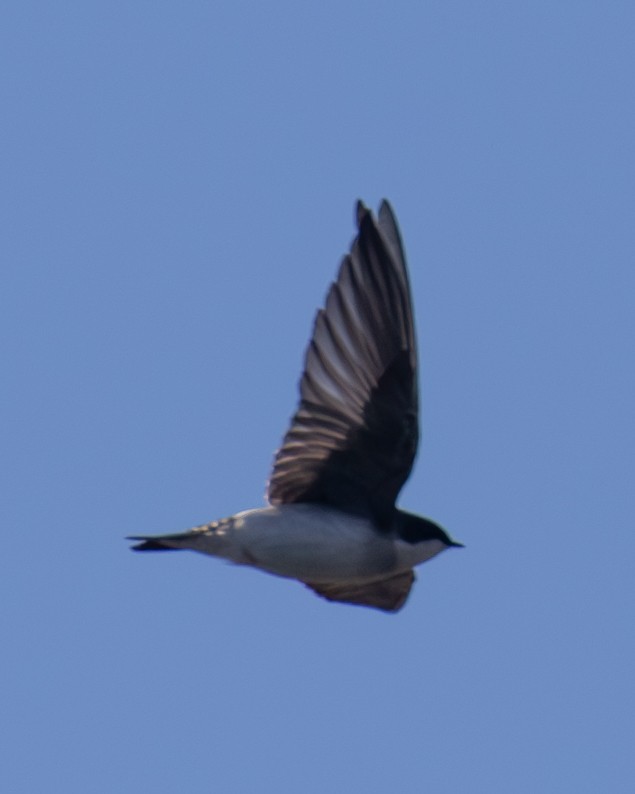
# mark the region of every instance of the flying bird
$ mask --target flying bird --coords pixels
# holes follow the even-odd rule
[[[275,458],[267,489],[268,507],[247,510],[177,534],[131,537],[136,551],[189,549],[302,582],[325,599],[395,612],[404,605],[415,579],[414,567],[450,547],[461,547],[436,522],[396,508],[396,498],[412,470],[419,439],[417,357],[412,303],[404,252],[394,213],[386,200],[382,202],[376,220],[362,202],[357,202],[357,234],[316,317],[299,386],[300,403]]]

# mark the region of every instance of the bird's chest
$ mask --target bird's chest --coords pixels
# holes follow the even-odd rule
[[[395,552],[393,542],[377,534],[369,521],[333,510],[328,510],[307,505],[288,505],[245,512],[237,516],[232,534],[232,543],[235,547],[234,561],[258,567],[278,575],[312,582],[362,579],[381,574],[392,569],[395,563]]]

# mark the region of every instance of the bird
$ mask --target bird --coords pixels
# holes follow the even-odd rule
[[[397,508],[396,500],[413,467],[419,440],[418,364],[412,299],[403,245],[394,212],[387,200],[382,201],[376,217],[360,200],[356,206],[357,233],[316,316],[299,385],[300,402],[275,457],[266,492],[267,505],[204,524],[176,534],[131,536],[134,551],[192,550],[300,582],[328,601],[363,606],[394,614],[404,606],[415,580],[414,567],[447,549],[463,546],[432,520]]]

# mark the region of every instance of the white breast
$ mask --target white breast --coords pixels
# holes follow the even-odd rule
[[[395,570],[396,556],[394,542],[377,534],[368,520],[327,508],[304,504],[293,504],[246,511],[235,515],[231,529],[227,532],[225,548],[220,554],[240,564],[250,565],[281,576],[314,582],[331,582],[339,580],[362,580]],[[219,554],[219,549],[210,552]]]
[[[448,547],[438,539],[431,539],[413,544],[400,540],[395,540],[394,545],[396,556],[396,566],[401,570],[406,570],[430,559],[446,549]]]

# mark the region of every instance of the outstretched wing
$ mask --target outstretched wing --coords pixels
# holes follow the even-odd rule
[[[275,459],[267,494],[271,503],[315,502],[373,517],[379,526],[389,526],[397,495],[411,471],[418,443],[418,395],[416,373],[417,358],[412,306],[404,253],[394,215],[388,203],[383,201],[376,221],[361,201],[357,206],[358,233],[327,295],[325,307],[318,312],[300,384],[300,404]]]

